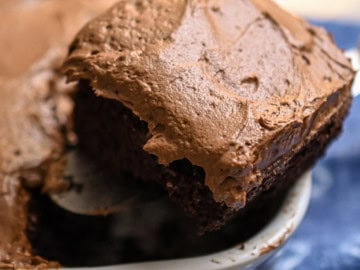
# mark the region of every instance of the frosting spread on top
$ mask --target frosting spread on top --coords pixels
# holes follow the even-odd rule
[[[168,164],[175,160],[186,158],[206,171],[205,181],[214,195],[214,199],[236,209],[244,207],[247,193],[262,182],[262,170],[277,160],[289,155],[308,139],[324,124],[338,103],[351,82],[353,75],[350,63],[334,44],[330,36],[322,29],[311,26],[301,19],[289,14],[268,0],[225,0],[221,1],[181,0],[131,1],[121,1],[108,11],[85,26],[75,39],[70,48],[70,54],[64,66],[64,70],[70,80],[86,79],[90,81],[97,94],[105,97],[119,100],[141,119],[147,122],[151,136],[144,146],[145,150],[157,156],[159,163]]]

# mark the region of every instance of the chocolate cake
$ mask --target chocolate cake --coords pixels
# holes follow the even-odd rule
[[[77,82],[67,85],[59,70],[71,38],[89,20],[109,7],[117,0],[76,1],[72,0],[34,1],[1,1],[0,49],[3,53],[0,59],[0,91],[2,95],[0,117],[0,269],[55,268],[60,264],[73,266],[96,265],[202,254],[240,242],[258,230],[271,217],[287,188],[320,157],[331,140],[338,134],[351,102],[350,87],[354,75],[349,62],[324,30],[313,26],[285,12],[269,1],[256,0],[192,1],[168,0],[144,1],[120,1],[101,16],[91,21],[79,32],[71,46],[63,69],[69,80]],[[202,232],[223,229],[221,233],[203,242],[188,238],[173,238],[180,248],[148,250],[137,236],[134,241],[129,231],[113,238],[114,223],[119,217],[82,217],[59,208],[44,194],[57,183],[48,182],[67,149],[75,146],[105,168],[126,174],[144,188],[153,184],[166,190],[170,199],[202,225]],[[197,233],[197,226],[188,226],[188,220],[170,206],[165,206],[170,225],[159,224],[155,236],[162,247],[166,246],[163,237]],[[222,227],[234,217],[237,222],[229,227]],[[198,250],[186,248],[192,245]]]
[[[199,1],[137,1],[121,1],[108,11],[86,25],[78,34],[70,47],[70,53],[63,67],[69,81],[81,81],[76,101],[74,127],[79,139],[79,146],[95,158],[144,180],[159,183],[167,190],[171,199],[183,207],[186,213],[197,218],[205,230],[218,230],[235,215],[243,213],[265,191],[274,186],[286,186],[308,169],[323,152],[328,143],[338,134],[351,102],[350,88],[354,73],[349,61],[335,45],[330,35],[323,30],[287,13],[270,1],[253,0]]]
[[[64,151],[64,145],[67,140],[65,131],[68,121],[68,117],[72,109],[72,102],[69,98],[68,93],[74,90],[74,85],[66,85],[64,77],[58,72],[66,53],[68,44],[79,28],[96,15],[110,6],[111,2],[100,0],[91,2],[67,0],[45,1],[14,1],[0,1],[0,49],[2,53],[0,60],[0,92],[2,97],[0,103],[0,269],[19,269],[56,267],[58,263],[50,263],[34,254],[26,232],[31,217],[28,212],[28,204],[30,200],[30,189],[36,188],[40,189],[43,184],[47,171],[48,165],[59,158],[60,154]]]

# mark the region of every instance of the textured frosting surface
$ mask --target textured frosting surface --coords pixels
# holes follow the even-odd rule
[[[32,265],[39,267],[55,266],[38,257],[32,256],[29,242],[26,235],[27,222],[28,218],[27,205],[29,198],[29,194],[23,187],[24,182],[28,186],[40,186],[45,177],[48,163],[57,158],[62,150],[64,140],[60,128],[64,126],[67,121],[67,116],[72,109],[70,100],[64,94],[74,86],[64,84],[65,80],[58,71],[67,50],[67,45],[78,29],[99,12],[109,7],[112,1],[97,0],[87,4],[88,1],[58,0],[54,1],[0,0],[0,49],[2,53],[0,60],[0,177],[0,269],[27,269]]]
[[[187,158],[194,164],[204,168],[206,176],[205,182],[213,193],[214,199],[236,209],[244,207],[247,193],[262,182],[262,170],[274,162],[284,160],[314,136],[319,128],[326,123],[341,102],[343,95],[349,95],[348,87],[354,75],[349,62],[324,30],[314,27],[282,10],[270,1],[262,0],[186,1],[180,0],[134,1],[121,1],[106,13],[89,23],[77,36],[70,48],[70,55],[65,64],[64,69],[70,80],[86,79],[90,81],[97,94],[120,101],[148,124],[150,135],[144,149],[158,158],[159,163],[168,165],[171,161]]]

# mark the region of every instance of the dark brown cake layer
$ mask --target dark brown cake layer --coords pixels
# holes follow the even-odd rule
[[[74,126],[79,139],[79,148],[111,170],[118,170],[127,172],[145,181],[157,182],[167,189],[171,199],[182,207],[188,215],[195,217],[199,220],[204,230],[217,230],[237,214],[244,215],[258,204],[264,203],[264,196],[257,196],[272,188],[276,192],[281,192],[314,164],[315,160],[320,157],[331,140],[339,134],[342,121],[346,115],[351,99],[345,88],[339,91],[345,95],[344,100],[336,114],[332,116],[313,139],[305,144],[297,153],[293,153],[289,159],[280,159],[264,170],[264,179],[262,185],[250,191],[247,201],[247,206],[239,211],[235,210],[215,201],[209,189],[204,183],[204,173],[202,169],[193,165],[187,160],[174,161],[167,167],[158,164],[156,158],[143,150],[143,146],[149,136],[146,123],[138,119],[132,112],[117,101],[97,97],[85,81],[79,84],[79,90],[75,99]]]

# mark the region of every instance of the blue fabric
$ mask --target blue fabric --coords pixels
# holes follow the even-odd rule
[[[329,31],[333,36],[335,40],[335,41],[339,47],[346,50],[355,47],[360,41],[360,23],[356,24],[351,24],[339,22],[323,21],[311,21],[312,24],[317,25],[323,27]],[[360,10],[359,12],[359,17],[360,15]]]
[[[353,102],[350,114],[345,123],[343,135],[329,148],[326,156],[319,162],[313,171],[313,185],[312,196],[309,209],[304,220],[297,231],[281,251],[270,261],[259,269],[264,270],[310,270],[314,269],[335,270],[360,270],[360,264],[360,95]],[[359,44],[360,38],[360,25],[351,25],[343,23],[325,22],[312,22],[324,27],[332,33],[339,46],[344,49],[352,48]]]

